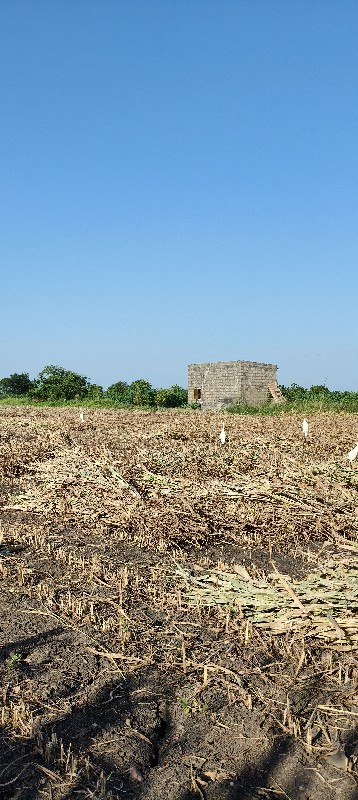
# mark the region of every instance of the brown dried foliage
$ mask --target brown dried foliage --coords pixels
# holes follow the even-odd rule
[[[6,597],[21,605],[21,616],[30,620],[46,618],[72,636],[91,664],[91,686],[100,686],[104,668],[116,676],[137,676],[155,668],[174,685],[174,703],[181,699],[192,725],[210,708],[210,726],[215,716],[224,727],[239,713],[260,715],[260,726],[266,737],[273,729],[300,742],[307,754],[323,755],[331,750],[338,730],[342,740],[352,735],[358,715],[356,652],[344,642],[333,650],[306,627],[276,635],[255,625],[242,609],[188,602],[186,581],[178,574],[178,564],[194,576],[209,570],[230,573],[243,564],[258,585],[276,564],[286,583],[335,562],[342,571],[349,557],[351,570],[358,534],[358,469],[349,465],[345,456],[358,437],[358,418],[354,415],[320,414],[311,418],[308,442],[302,438],[301,419],[287,415],[271,418],[225,417],[227,441],[224,447],[219,443],[220,415],[183,412],[86,411],[83,424],[76,409],[0,408],[0,464],[2,488],[0,571]],[[72,786],[102,786],[103,797],[116,797],[114,790],[107,787],[103,773],[91,765],[101,741],[75,754],[50,727],[69,711],[69,702],[62,697],[60,683],[53,696],[30,681],[12,680],[7,667],[8,684],[2,702],[2,726],[8,734],[33,741],[56,798],[56,781],[69,781]],[[151,743],[152,733],[135,728],[137,739]],[[190,766],[191,786],[200,787],[200,779]],[[129,762],[122,768],[129,777],[138,766]],[[85,690],[82,686],[77,702],[84,704]],[[348,765],[353,775],[356,763],[352,755]],[[138,774],[146,774],[145,757]],[[208,774],[221,774],[217,764]]]

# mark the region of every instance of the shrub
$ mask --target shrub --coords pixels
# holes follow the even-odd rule
[[[184,389],[178,385],[174,385],[167,389],[162,388],[155,391],[155,401],[156,405],[161,407],[168,408],[182,407],[186,405],[188,401],[188,392]]]
[[[312,397],[330,397],[331,393],[329,389],[324,385],[312,385],[308,391],[308,395]]]
[[[150,406],[154,405],[155,396],[155,392],[150,383],[142,378],[131,383],[130,388],[129,386],[130,391],[131,401],[133,405],[142,406]]]
[[[153,406],[155,398],[155,392],[150,383],[142,378],[133,382],[129,385],[125,382],[119,381],[109,386],[105,393],[104,397],[111,402],[117,403],[122,405]]]
[[[127,383],[122,381],[118,381],[108,387],[104,395],[104,397],[112,402],[127,405],[131,405],[131,397],[130,388]]]
[[[90,384],[87,391],[87,397],[88,399],[97,401],[102,399],[104,394],[103,389],[100,385],[94,384]]]
[[[281,385],[280,388],[283,395],[287,400],[292,402],[299,401],[305,399],[308,390],[302,387],[295,383],[288,387]]]

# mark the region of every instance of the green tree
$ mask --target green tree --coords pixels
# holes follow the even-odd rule
[[[105,393],[105,397],[112,401],[124,404],[131,404],[131,398],[130,389],[128,383],[123,381],[119,381],[109,386]]]
[[[155,402],[157,406],[168,408],[181,407],[187,405],[188,399],[188,391],[178,385],[174,385],[167,389],[163,388],[155,390]]]
[[[94,384],[89,384],[87,392],[87,398],[93,400],[101,400],[104,394],[103,389],[100,385]]]
[[[131,383],[129,389],[130,391],[131,401],[133,405],[144,406],[150,406],[154,405],[155,396],[155,392],[150,383],[142,378]]]
[[[303,400],[307,395],[308,390],[302,387],[295,383],[294,383],[287,387],[281,385],[280,388],[283,395],[287,400],[292,402],[299,401]]]
[[[19,374],[15,373],[8,377],[0,380],[0,396],[7,396],[12,395],[16,396],[27,395],[30,391],[33,384],[29,377],[28,373],[23,373]]]
[[[312,385],[309,390],[309,394],[312,396],[328,396],[331,394],[330,391],[327,386],[323,385]]]
[[[70,400],[83,399],[88,395],[89,383],[87,378],[74,372],[66,370],[62,367],[50,365],[45,367],[39,374],[34,382],[34,387],[31,393],[33,397],[42,400]]]

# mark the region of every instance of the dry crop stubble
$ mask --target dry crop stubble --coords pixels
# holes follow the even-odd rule
[[[354,800],[357,747],[355,730],[358,719],[356,639],[357,573],[355,563],[358,527],[358,470],[347,463],[344,456],[357,435],[357,416],[324,414],[312,415],[307,442],[302,438],[301,419],[292,415],[269,418],[225,417],[226,446],[218,441],[221,420],[214,414],[187,412],[88,411],[82,424],[75,409],[35,409],[0,407],[1,522],[3,538],[0,548],[3,614],[1,677],[6,688],[2,708],[3,737],[9,750],[5,778],[17,779],[9,761],[21,745],[25,763],[39,766],[58,777],[27,767],[18,782],[42,779],[45,796],[62,797],[61,792],[102,792],[102,797],[181,797],[185,791],[227,798],[242,785],[249,760],[253,798],[264,780],[271,798],[279,785],[292,798],[296,796],[287,764],[304,757],[311,776],[311,797],[330,797],[339,778],[342,798]],[[337,732],[345,749],[348,768],[332,777],[327,759],[336,745]],[[276,741],[296,742],[296,755],[274,755]],[[57,632],[46,640],[48,660],[44,656],[41,633],[44,624]],[[10,620],[20,614],[23,634],[18,638]],[[203,769],[192,755],[199,748],[207,760]],[[257,742],[257,754],[247,755],[247,740]],[[10,669],[12,652],[22,656]],[[221,748],[209,736],[214,728]],[[111,740],[108,760],[101,755]],[[47,664],[39,675],[36,664]],[[96,730],[96,713],[102,721]]]

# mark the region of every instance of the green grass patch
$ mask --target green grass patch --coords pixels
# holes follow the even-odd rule
[[[301,400],[287,401],[284,403],[269,403],[258,406],[253,406],[241,403],[231,405],[226,408],[227,412],[232,414],[247,415],[272,416],[283,414],[296,413],[305,415],[322,412],[349,413],[358,413],[358,394],[352,393],[354,396],[340,399],[336,399],[325,397],[305,398]]]
[[[97,400],[84,398],[71,400],[59,399],[49,400],[37,400],[22,394],[21,396],[12,396],[0,397],[0,406],[28,406],[40,408],[53,407],[66,408],[71,407],[85,410],[86,408],[105,409],[148,410],[154,412],[158,410],[170,410],[170,408],[150,405],[142,405],[122,403],[113,399],[103,397]],[[184,410],[188,407],[183,406],[171,410]]]

